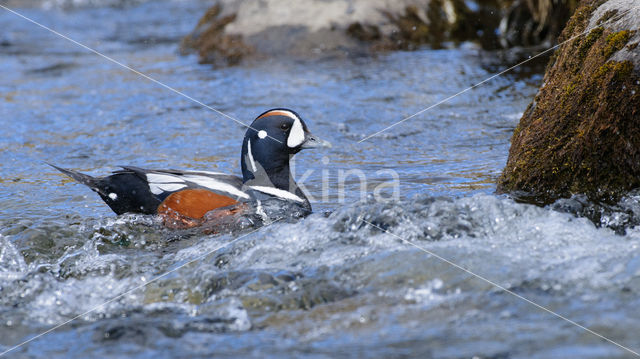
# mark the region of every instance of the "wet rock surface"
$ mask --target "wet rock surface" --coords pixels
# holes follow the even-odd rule
[[[505,5],[506,9],[500,21],[499,29],[500,37],[500,43],[502,47],[521,46],[533,46],[542,43],[554,43],[569,19],[578,6],[579,0],[540,0],[536,1],[528,0],[517,0]]]
[[[543,77],[528,70],[505,75],[405,126],[360,144],[356,143],[379,125],[390,123],[485,78],[506,64],[496,62],[497,52],[485,52],[466,46],[441,50],[400,51],[369,58],[298,61],[266,61],[249,66],[212,69],[175,53],[178,37],[189,32],[208,5],[198,2],[166,0],[121,7],[78,8],[71,12],[27,9],[25,14],[82,43],[89,44],[124,63],[246,122],[273,104],[298,109],[317,134],[337,145],[325,152],[301,153],[295,176],[316,199],[313,214],[293,223],[283,220],[258,230],[212,234],[173,232],[147,216],[115,216],[95,194],[53,172],[42,159],[99,175],[119,164],[238,173],[239,142],[245,129],[145,80],[3,11],[0,15],[10,45],[0,49],[4,73],[0,78],[3,118],[11,119],[11,131],[0,132],[0,270],[0,350],[5,350],[201,256],[207,255],[9,353],[10,358],[154,358],[209,357],[248,358],[421,357],[448,359],[471,358],[626,358],[625,352],[499,290],[361,221],[365,220],[394,233],[636,350],[640,319],[640,228],[627,228],[624,237],[579,215],[591,206],[578,197],[564,205],[567,214],[493,195],[496,179],[505,163],[510,135]],[[360,181],[346,181],[343,199],[337,186],[339,171],[361,168],[373,185],[390,180],[386,168],[393,167],[401,177],[401,202],[361,203]],[[604,212],[599,221],[626,223],[630,213],[639,213],[637,195],[627,198],[621,212]],[[332,183],[323,199],[325,172]],[[175,42],[143,41],[147,36]],[[316,170],[303,182],[306,169]]]
[[[222,7],[218,4],[208,9],[205,14],[199,21],[194,31],[183,39],[181,43],[181,51],[184,55],[192,50],[197,50],[200,63],[210,63],[226,65],[234,65],[239,63],[241,59],[253,53],[253,48],[245,43],[240,35],[229,35],[224,32],[227,25],[236,19],[236,14],[226,15],[221,15]]]
[[[640,6],[633,0],[613,0],[609,1],[584,1],[564,30],[560,42],[579,36],[561,47],[551,60],[542,85],[534,100],[528,107],[514,132],[507,164],[499,181],[499,190],[505,192],[523,191],[546,203],[576,193],[586,194],[592,200],[615,202],[626,192],[640,186],[640,52],[637,46],[640,39]]]
[[[201,63],[210,63],[221,66],[237,64],[244,59],[285,56],[306,57],[337,57],[366,55],[389,50],[413,50],[425,45],[438,49],[465,41],[476,41],[485,49],[506,48],[516,46],[531,46],[554,41],[576,5],[576,0],[553,1],[549,0],[538,1],[476,0],[471,1],[453,0],[408,0],[396,1],[334,0],[328,1],[314,0],[291,4],[272,0],[257,2],[219,0],[200,20],[193,32],[184,38],[182,49],[184,53],[197,52]]]

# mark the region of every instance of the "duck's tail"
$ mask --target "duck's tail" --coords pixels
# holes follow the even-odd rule
[[[101,189],[99,185],[100,180],[97,178],[75,171],[62,168],[47,162],[47,164],[78,182],[87,186],[96,192],[102,195],[106,195]]]
[[[133,213],[156,214],[161,201],[158,197],[151,192],[148,183],[130,169],[127,169],[115,172],[109,176],[96,178],[76,171],[66,169],[47,163],[47,164],[78,182],[87,186],[94,191],[97,192],[102,199],[116,214]]]

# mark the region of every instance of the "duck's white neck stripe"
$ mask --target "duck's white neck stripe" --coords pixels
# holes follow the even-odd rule
[[[253,173],[257,172],[257,168],[252,154],[251,142],[252,141],[248,140],[247,145],[248,154],[252,171]]]
[[[273,187],[263,186],[248,186],[252,189],[278,197],[302,203],[306,201],[304,199],[290,192]]]

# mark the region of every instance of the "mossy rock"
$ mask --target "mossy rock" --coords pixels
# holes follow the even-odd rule
[[[637,29],[640,25],[640,17],[635,17],[634,9],[614,8],[626,4],[632,8],[631,2],[619,0],[593,1],[586,0],[582,2],[560,37],[560,42],[567,40],[557,51],[546,71],[542,87],[525,112],[513,134],[508,160],[498,184],[498,192],[526,194],[535,198],[536,202],[548,203],[581,192],[596,201],[615,201],[626,192],[640,185],[640,49],[633,46],[639,39]]]

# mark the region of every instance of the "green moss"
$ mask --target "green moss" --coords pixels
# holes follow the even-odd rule
[[[590,46],[601,36],[604,31],[604,28],[602,27],[596,27],[598,28],[594,28],[588,35],[587,34],[586,41],[589,45]]]
[[[581,60],[586,56],[589,50],[592,46],[602,35],[604,31],[604,27],[597,27],[590,32],[584,39],[581,43],[578,49],[578,55]]]
[[[606,44],[603,50],[603,56],[607,59],[616,52],[623,48],[629,40],[635,33],[635,31],[624,30],[619,32],[608,35],[606,39]]]
[[[613,72],[615,77],[618,80],[623,80],[629,76],[633,70],[634,66],[632,62],[627,60],[622,62],[610,61],[604,64],[595,72],[594,77],[595,80],[599,80],[604,77]]]
[[[584,31],[587,25],[592,13],[597,7],[587,6],[583,6],[578,8],[574,14],[570,19],[558,40],[560,42],[564,41],[578,33]]]
[[[574,83],[567,85],[565,88],[565,95],[570,96],[573,92],[575,89],[577,84],[575,83]]]
[[[560,197],[568,196],[572,193],[583,193],[594,199],[615,198],[629,189],[640,186],[640,165],[627,165],[635,155],[629,154],[628,145],[621,145],[620,136],[631,138],[623,143],[636,143],[636,124],[628,125],[629,119],[634,118],[639,96],[619,100],[620,90],[637,81],[632,61],[607,61],[602,55],[604,47],[617,48],[624,47],[634,32],[619,32],[606,37],[606,30],[600,28],[592,30],[577,46],[563,48],[559,53],[556,62],[545,73],[546,84],[536,97],[537,107],[524,115],[522,121],[528,121],[524,128],[520,123],[514,133],[508,162],[499,180],[498,191],[505,192],[524,191],[541,203],[549,203]],[[603,157],[622,159],[619,161],[603,161]],[[592,115],[597,112],[599,117],[595,123]],[[541,122],[540,118],[549,119],[546,123]]]
[[[514,130],[513,136],[514,138],[518,136],[522,129],[522,126],[519,124]]]

